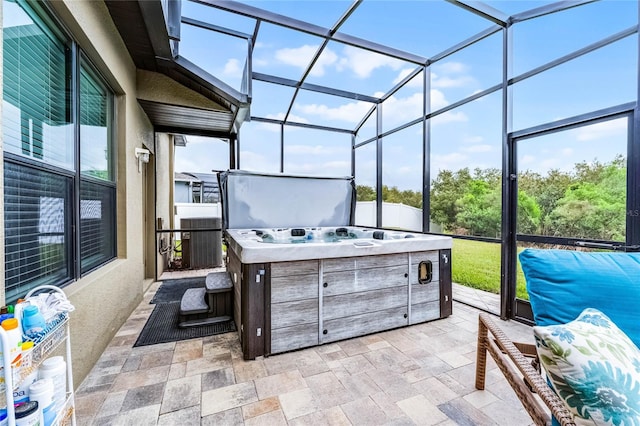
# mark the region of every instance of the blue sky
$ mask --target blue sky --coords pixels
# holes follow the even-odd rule
[[[513,130],[517,130],[635,100],[637,95],[637,33],[589,54],[516,84],[513,89]],[[364,1],[339,31],[429,58],[493,25],[489,22],[449,3],[440,1]],[[606,0],[516,24],[513,29],[512,77],[638,24],[637,1]],[[432,178],[442,169],[501,167],[501,97],[498,91],[432,119]],[[570,169],[577,161],[608,160],[626,152],[627,120],[620,120],[523,142],[518,151],[521,167],[544,173],[551,168]],[[384,94],[417,66],[331,41],[308,76],[306,82],[373,96]],[[431,110],[436,110],[502,82],[502,35],[498,33],[431,66]],[[285,173],[340,176],[350,174],[350,135],[289,127],[285,127]],[[254,50],[253,71],[298,80],[322,39],[262,22]],[[183,25],[179,53],[238,90],[247,52],[246,41]],[[383,184],[404,189],[421,189],[421,124],[385,138],[383,152]],[[290,120],[353,130],[371,107],[371,103],[301,91],[291,110]],[[278,172],[280,127],[250,121],[241,128],[241,168]],[[344,1],[253,1],[248,4],[325,27],[331,27],[351,3]],[[188,147],[177,149],[176,170],[203,172],[227,168],[225,145],[190,136]],[[382,104],[384,132],[422,115],[422,73]],[[293,89],[254,81],[252,115],[280,119],[288,109]],[[184,0],[182,15],[252,34],[255,21]],[[370,145],[356,151],[356,180],[371,185],[375,176],[375,150]],[[506,14],[518,13],[550,2],[490,1],[486,3]],[[375,136],[375,120],[369,120],[357,136],[357,143]]]

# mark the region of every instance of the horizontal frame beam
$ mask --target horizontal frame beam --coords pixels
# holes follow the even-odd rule
[[[350,99],[363,101],[373,103],[378,103],[382,100],[379,98],[370,96],[348,91],[307,83],[298,84],[300,83],[298,81],[281,77],[261,73],[253,72],[253,79],[259,81],[291,87],[295,88],[299,87],[301,89]]]
[[[272,124],[306,128],[334,132],[338,133],[353,134],[354,132],[348,129],[335,128],[326,126],[317,125],[306,123],[291,122],[289,121],[286,122],[282,120],[260,117],[254,117],[252,116],[250,121],[262,122],[265,123]]]

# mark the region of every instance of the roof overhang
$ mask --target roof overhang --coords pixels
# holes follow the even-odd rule
[[[182,88],[209,100],[215,107],[204,107],[198,102],[191,104],[184,102],[184,96],[176,95],[175,99],[149,99],[147,95],[137,96],[140,104],[149,117],[156,131],[191,134],[229,138],[236,134],[242,123],[249,114],[250,99],[184,58],[173,55],[165,17],[161,1],[137,0],[105,0],[108,10],[137,68],[162,74],[180,84]]]

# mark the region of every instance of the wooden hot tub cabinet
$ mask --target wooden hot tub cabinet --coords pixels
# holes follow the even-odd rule
[[[451,249],[334,258],[257,263],[242,263],[234,250],[228,250],[228,268],[234,284],[234,316],[238,325],[244,358],[249,359],[322,344],[447,317],[452,314]],[[431,280],[419,282],[419,266],[422,261],[432,266]]]

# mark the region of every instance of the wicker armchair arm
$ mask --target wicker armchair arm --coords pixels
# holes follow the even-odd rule
[[[561,425],[575,425],[572,413],[567,409],[562,401],[549,386],[536,367],[532,363],[531,358],[537,361],[535,345],[512,342],[494,322],[488,314],[480,313],[479,318],[476,375],[476,389],[483,390],[485,386],[486,364],[486,352],[490,354],[515,392],[536,425],[551,425],[551,414],[558,420]],[[535,397],[536,392],[539,398]]]

